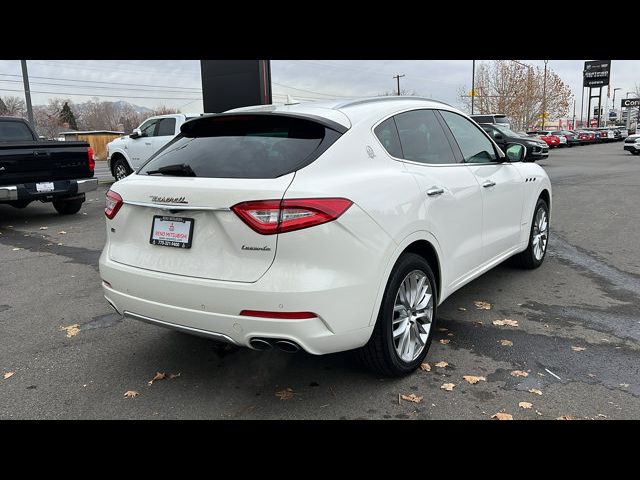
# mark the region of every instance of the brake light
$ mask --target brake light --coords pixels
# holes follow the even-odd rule
[[[283,319],[304,319],[315,318],[319,316],[312,312],[280,312],[264,311],[246,310],[242,310],[240,313],[241,316],[248,316],[264,318]]]
[[[104,211],[107,218],[109,219],[113,219],[123,204],[123,201],[121,196],[115,192],[110,189],[106,194],[105,207]]]
[[[95,164],[94,153],[91,147],[87,147],[88,162],[88,166],[90,171],[94,171],[95,167]]]
[[[354,202],[344,198],[317,198],[315,199],[289,199],[281,201],[277,200],[254,201],[244,202],[234,205],[231,209],[251,228],[259,234],[267,235],[294,231],[326,223],[338,219]]]

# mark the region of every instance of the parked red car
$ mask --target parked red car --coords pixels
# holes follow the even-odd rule
[[[583,131],[577,131],[578,138],[581,142],[588,143],[594,143],[596,139],[594,134],[593,132]]]
[[[547,134],[545,132],[537,131],[532,132],[527,132],[527,134],[535,136],[540,139],[546,142],[550,149],[551,148],[558,147],[560,144],[560,140],[558,136]]]

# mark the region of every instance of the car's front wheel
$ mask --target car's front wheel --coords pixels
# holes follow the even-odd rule
[[[118,181],[124,179],[132,173],[132,171],[127,162],[122,158],[120,158],[115,161],[113,168],[113,175],[117,182]]]
[[[369,342],[359,350],[359,357],[366,366],[381,374],[391,376],[401,376],[409,374],[421,364],[427,353],[432,340],[437,308],[437,292],[433,272],[428,262],[421,256],[411,253],[404,253],[394,267],[387,284],[375,327]]]

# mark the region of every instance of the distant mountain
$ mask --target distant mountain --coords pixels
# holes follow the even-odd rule
[[[126,101],[122,101],[110,102],[118,109],[122,109],[126,108],[127,105],[131,107],[136,113],[144,114],[148,114],[152,113],[152,109],[150,109],[146,107],[133,104],[130,103]]]

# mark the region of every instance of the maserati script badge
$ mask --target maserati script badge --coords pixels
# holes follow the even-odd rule
[[[151,196],[151,199],[153,203],[160,203],[165,204],[169,203],[182,204],[188,204],[184,196],[180,197],[171,197],[155,196]]]

